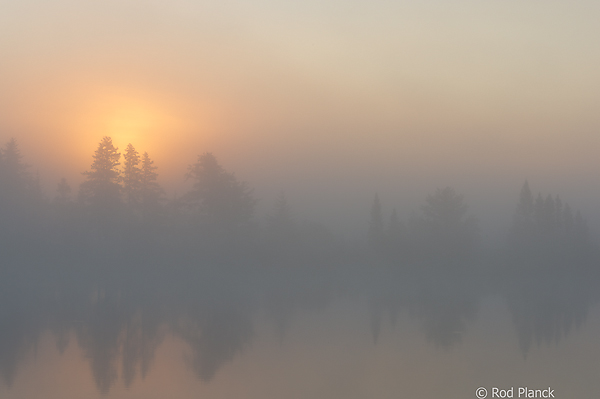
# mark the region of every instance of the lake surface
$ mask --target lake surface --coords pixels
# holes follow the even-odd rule
[[[542,268],[518,266],[482,273],[472,268],[425,267],[402,269],[372,266],[323,269],[274,269],[240,268],[176,269],[143,273],[122,270],[95,274],[87,270],[68,269],[62,274],[4,273],[0,319],[0,398],[116,398],[472,398],[480,386],[488,390],[513,388],[517,398],[519,388],[552,389],[555,398],[590,398],[600,391],[600,313],[596,270],[565,265]]]

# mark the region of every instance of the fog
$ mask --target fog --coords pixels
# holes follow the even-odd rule
[[[555,389],[555,397],[588,398],[598,392],[600,252],[599,168],[600,8],[596,2],[441,1],[308,1],[286,4],[269,0],[212,2],[26,0],[0,3],[0,398],[260,398],[471,397],[478,388],[501,389]]]
[[[495,236],[481,226],[480,217],[461,192],[450,186],[434,188],[407,215],[404,208],[382,200],[403,193],[391,191],[357,193],[355,201],[364,201],[360,214],[342,202],[337,217],[357,218],[346,225],[362,226],[355,231],[332,228],[314,204],[299,213],[293,206],[302,186],[280,191],[260,213],[255,190],[222,165],[215,154],[204,152],[190,163],[184,176],[188,190],[170,198],[158,182],[158,167],[147,152],[140,154],[131,143],[121,151],[107,135],[100,140],[78,187],[61,178],[53,194],[45,192],[14,138],[3,146],[0,178],[2,241],[0,359],[3,395],[41,395],[26,382],[49,374],[53,368],[76,368],[84,381],[82,396],[147,397],[149,384],[160,380],[159,390],[174,390],[181,373],[197,378],[184,382],[192,392],[214,389],[211,396],[227,395],[228,388],[208,388],[222,375],[243,390],[249,373],[230,369],[243,358],[249,368],[273,367],[274,350],[289,351],[289,374],[255,395],[266,395],[295,385],[308,370],[294,374],[305,347],[338,352],[323,370],[324,353],[309,351],[304,360],[314,364],[317,375],[334,366],[347,370],[295,393],[310,392],[318,397],[354,397],[358,391],[384,395],[417,390],[408,380],[399,385],[388,377],[391,369],[408,367],[393,357],[381,358],[385,352],[401,350],[403,345],[417,345],[405,361],[428,363],[427,369],[465,368],[449,380],[433,376],[438,385],[423,397],[435,397],[450,392],[458,398],[485,384],[546,384],[561,392],[592,392],[597,388],[593,377],[576,384],[551,380],[553,368],[528,358],[568,342],[577,342],[577,348],[593,345],[582,331],[598,328],[599,244],[590,230],[587,217],[566,195],[532,190],[528,179],[509,195],[510,204],[491,201],[492,221],[504,219]],[[447,353],[469,353],[485,342],[509,354],[502,367],[526,367],[529,371],[518,377],[508,371],[473,373],[475,364],[502,357],[492,349],[487,360],[471,354],[471,361]],[[50,396],[63,397],[75,380],[59,373],[62,382],[48,387]],[[575,355],[568,350],[548,354],[554,363]],[[574,373],[588,373],[588,360],[576,364]],[[378,384],[357,384],[356,378],[380,380]],[[166,366],[176,368],[178,377],[169,376]],[[423,370],[414,377],[421,382],[428,378]],[[179,398],[191,397],[188,392],[178,391]],[[349,342],[341,351],[335,342]],[[346,369],[347,361],[359,367]]]

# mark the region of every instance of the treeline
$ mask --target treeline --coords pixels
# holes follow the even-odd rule
[[[447,262],[454,260],[464,262],[476,255],[481,250],[478,223],[476,217],[468,214],[464,196],[457,194],[451,187],[447,187],[427,196],[419,214],[413,213],[406,223],[401,221],[394,208],[386,222],[382,212],[380,198],[376,195],[371,208],[368,236],[369,247],[372,253],[395,262],[429,259],[442,259]],[[593,248],[587,224],[579,210],[573,210],[568,203],[563,203],[558,195],[554,197],[549,195],[544,198],[540,192],[535,200],[526,180],[522,188],[504,248],[509,252],[524,257],[533,257],[556,256],[557,254],[589,257]]]
[[[477,219],[469,214],[465,198],[448,186],[426,197],[420,211],[403,222],[394,209],[386,218],[377,194],[372,203],[365,250],[355,245],[344,246],[325,228],[317,224],[297,222],[284,194],[279,197],[266,217],[258,219],[255,214],[256,199],[251,189],[220,165],[212,153],[203,153],[188,168],[185,178],[192,183],[190,190],[179,197],[168,199],[158,182],[158,168],[147,153],[140,154],[130,143],[122,155],[109,137],[103,137],[93,155],[89,170],[82,172],[86,179],[75,193],[64,178],[58,183],[54,198],[49,201],[44,198],[39,181],[24,163],[15,140],[11,139],[0,152],[0,234],[4,255],[22,261],[33,257],[71,261],[143,264],[149,262],[170,262],[185,264],[234,262],[259,265],[288,264],[317,265],[354,262],[409,266],[440,263],[461,266],[483,262]],[[520,192],[506,246],[507,252],[521,257],[568,256],[591,257],[592,245],[583,215],[556,196],[538,194],[535,201],[527,181]]]
[[[136,265],[146,263],[207,264],[243,262],[264,265],[285,263],[314,265],[330,260],[335,249],[333,236],[325,227],[312,223],[300,223],[295,220],[285,197],[281,195],[263,220],[255,217],[255,206],[257,201],[250,188],[221,166],[213,154],[204,152],[189,166],[184,178],[192,183],[191,188],[181,196],[168,199],[158,181],[158,168],[147,153],[140,154],[131,143],[122,154],[109,137],[103,137],[94,153],[89,170],[83,172],[85,179],[76,193],[64,177],[58,182],[56,192],[51,200],[44,198],[39,182],[23,161],[15,140],[11,139],[0,152],[0,212],[4,254],[11,254],[14,261],[32,262],[32,256],[49,263],[53,260],[94,264],[103,263]]]

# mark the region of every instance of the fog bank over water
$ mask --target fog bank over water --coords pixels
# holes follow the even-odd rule
[[[288,198],[298,221],[319,221],[340,234],[349,238],[364,238],[369,205],[376,193],[380,196],[386,213],[396,210],[402,219],[408,219],[412,213],[418,213],[426,196],[437,188],[451,186],[463,195],[471,213],[479,218],[484,237],[493,245],[501,245],[509,229],[519,187],[527,180],[532,183],[533,193],[559,195],[585,213],[593,235],[600,230],[600,217],[595,200],[600,197],[600,185],[595,183],[596,177],[592,169],[582,169],[581,160],[572,165],[579,170],[571,171],[561,165],[562,159],[549,166],[532,164],[527,168],[514,167],[508,162],[506,166],[492,167],[484,160],[479,164],[468,159],[453,158],[440,162],[424,159],[420,166],[410,165],[410,160],[383,155],[373,160],[357,151],[350,156],[337,156],[317,151],[297,151],[286,156],[266,151],[252,153],[251,149],[243,147],[232,153],[225,148],[222,155],[214,152],[219,161],[240,180],[245,182],[258,200],[254,217],[260,223],[282,191]],[[75,163],[69,162],[68,168],[62,167],[57,171],[47,159],[33,156],[44,146],[32,140],[24,146],[17,140],[22,156],[22,162],[28,166],[28,172],[38,178],[46,201],[56,196],[56,184],[65,177],[76,193],[92,160],[92,150],[84,157],[86,165],[78,170]],[[199,147],[195,154],[186,159],[181,156],[176,161],[163,165],[158,161],[165,159],[159,148],[154,159],[160,185],[164,188],[165,199],[172,200],[182,195],[190,189],[191,183],[185,177],[188,168],[204,150]],[[406,150],[394,147],[385,151],[401,153]],[[127,143],[118,148],[121,153],[126,148]],[[512,152],[506,152],[509,161]],[[141,153],[146,149],[138,147]]]
[[[479,387],[554,389],[557,398],[597,397],[600,319],[600,195],[598,150],[600,143],[600,3],[555,1],[343,1],[333,0],[285,3],[268,0],[213,3],[184,0],[56,1],[27,0],[0,4],[0,397],[140,399],[165,398],[470,398]]]

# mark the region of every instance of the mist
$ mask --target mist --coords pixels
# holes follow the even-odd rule
[[[590,318],[597,317],[597,289],[600,279],[598,243],[584,214],[566,194],[532,190],[528,179],[510,193],[478,196],[474,207],[464,194],[449,186],[435,187],[417,202],[414,193],[393,189],[356,191],[354,198],[334,184],[308,195],[313,183],[284,186],[268,201],[221,163],[216,155],[205,151],[192,160],[182,178],[188,190],[170,197],[158,181],[160,169],[147,152],[140,154],[131,143],[120,151],[107,135],[100,140],[79,186],[72,186],[65,177],[58,181],[52,194],[45,191],[38,177],[27,164],[16,139],[9,140],[1,150],[2,220],[2,324],[0,342],[0,368],[7,397],[28,391],[25,378],[32,366],[28,358],[40,344],[54,363],[84,363],[89,370],[87,394],[128,398],[156,377],[152,370],[166,367],[155,359],[161,348],[178,348],[184,356],[166,361],[208,385],[255,346],[275,341],[284,349],[289,336],[327,326],[341,339],[356,342],[347,356],[362,356],[380,345],[395,347],[398,343],[379,341],[398,330],[402,340],[423,340],[420,357],[431,348],[444,353],[473,340],[472,330],[489,337],[515,336],[511,350],[517,363],[541,349],[578,336]],[[350,372],[329,389],[317,390],[316,395],[341,396],[351,384]],[[312,333],[293,345],[329,345],[330,333]],[[469,372],[456,377],[455,394],[472,390]],[[398,390],[387,380],[377,390]],[[483,227],[477,210],[490,212]],[[391,202],[399,197],[412,198],[405,204]],[[443,367],[433,356],[430,367]],[[336,214],[329,218],[322,216],[336,207]],[[281,388],[288,384],[294,384],[293,372]],[[313,198],[325,198],[321,209]],[[561,384],[564,393],[576,388]],[[377,367],[392,367],[389,359]],[[335,218],[350,220],[335,225]],[[52,394],[63,395],[61,387]],[[357,212],[354,203],[363,203]]]
[[[597,374],[600,321],[600,199],[599,171],[600,8],[596,2],[441,1],[308,1],[286,4],[269,0],[211,2],[134,0],[93,2],[24,0],[0,5],[0,397],[5,398],[297,398],[488,397],[496,390],[529,388],[564,398],[592,398],[600,389]]]

